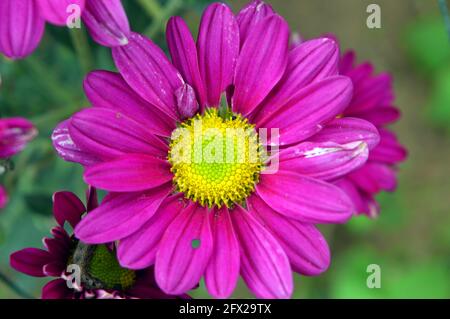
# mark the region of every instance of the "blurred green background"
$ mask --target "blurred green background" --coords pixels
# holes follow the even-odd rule
[[[359,61],[370,60],[375,64],[377,71],[389,71],[394,75],[397,104],[403,113],[402,120],[393,127],[410,152],[409,160],[401,166],[397,193],[379,195],[382,208],[380,217],[375,221],[359,216],[346,225],[322,227],[332,249],[332,265],[326,273],[318,277],[296,277],[295,298],[450,298],[450,46],[437,0],[380,0],[376,1],[352,0],[269,0],[276,10],[287,19],[292,29],[297,31],[306,39],[331,32],[338,36],[343,47],[356,49]],[[3,81],[0,90],[0,116],[28,116],[38,127],[40,134],[23,153],[13,159],[15,169],[0,177],[10,193],[10,203],[0,214],[0,272],[29,294],[38,297],[44,280],[28,277],[12,270],[9,266],[9,253],[25,247],[41,247],[41,239],[54,224],[51,213],[51,193],[61,189],[68,189],[82,196],[84,191],[81,167],[58,159],[52,149],[49,137],[56,124],[80,108],[88,105],[82,91],[82,80],[86,71],[97,68],[114,70],[109,51],[88,40],[84,30],[70,30],[48,26],[46,35],[38,50],[27,60],[13,62],[0,58],[0,73]],[[186,18],[195,33],[202,10],[209,1],[186,0],[123,0],[134,31],[145,33],[165,48],[164,29],[168,16],[176,14]],[[380,4],[382,12],[382,29],[368,29],[366,8],[371,3]],[[366,284],[367,268],[371,263],[381,266],[381,289],[369,289]],[[20,296],[0,281],[0,298],[16,298]],[[251,297],[244,285],[240,283],[234,297]],[[203,284],[191,294],[195,297],[207,297]],[[229,1],[235,12],[245,4],[244,0]]]

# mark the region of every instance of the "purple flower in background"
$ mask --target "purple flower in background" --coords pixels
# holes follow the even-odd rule
[[[113,57],[119,72],[95,71],[88,75],[84,84],[86,94],[93,106],[78,113],[58,125],[52,136],[57,153],[67,161],[78,162],[85,167],[84,179],[87,183],[110,192],[100,207],[92,211],[76,226],[75,233],[82,242],[97,244],[118,241],[118,257],[122,267],[140,269],[155,265],[156,283],[168,294],[181,294],[193,288],[204,275],[208,292],[216,298],[230,297],[240,275],[254,294],[261,298],[289,298],[293,289],[292,271],[307,275],[317,275],[329,268],[330,254],[326,241],[314,224],[346,222],[355,209],[345,192],[330,182],[358,168],[366,162],[369,148],[373,148],[379,141],[377,129],[367,121],[360,119],[335,119],[347,108],[352,96],[352,83],[348,77],[339,75],[339,51],[335,42],[327,38],[313,39],[290,50],[288,24],[262,1],[253,1],[236,16],[225,4],[214,3],[204,11],[196,43],[184,21],[178,17],[170,18],[167,28],[167,39],[172,61],[150,40],[136,33],[129,34],[128,45],[113,48]],[[232,145],[224,153],[212,152],[220,161],[196,160],[195,154],[199,147],[203,155],[210,150],[212,141],[230,129],[240,129],[246,133],[243,144],[227,136],[218,145]],[[279,129],[279,140],[272,134],[266,142],[258,138],[258,132],[262,129]],[[334,132],[321,130],[330,121],[346,122],[346,126]],[[280,147],[265,158],[260,143]],[[277,158],[279,169],[268,175],[267,169]],[[246,156],[248,149],[256,150],[253,160]],[[188,161],[181,161],[181,154],[187,154]],[[231,153],[232,161],[221,161]],[[194,140],[183,138],[193,133]]]
[[[13,253],[10,258],[11,266],[18,271],[34,277],[54,277],[58,278],[47,283],[42,290],[42,299],[94,299],[129,298],[172,298],[158,289],[154,281],[154,273],[152,268],[139,271],[134,271],[120,267],[117,261],[114,245],[87,245],[79,241],[73,236],[69,236],[63,226],[67,222],[74,228],[81,219],[83,214],[97,207],[97,196],[95,190],[91,188],[87,197],[87,209],[74,193],[64,191],[55,193],[53,198],[54,204],[54,216],[59,225],[51,230],[52,238],[43,238],[45,249],[27,248]],[[69,281],[72,287],[67,286]]]
[[[32,53],[37,47],[42,39],[45,27],[45,22],[60,26],[66,26],[70,19],[79,13],[94,40],[100,44],[106,46],[113,46],[122,45],[127,43],[127,36],[130,31],[128,21],[120,0],[98,0],[94,1],[76,0],[2,0],[0,3],[0,52],[9,58],[14,59],[20,59],[25,57]]]
[[[407,151],[399,142],[394,132],[387,129],[386,125],[396,122],[400,117],[400,111],[393,105],[394,99],[391,76],[387,74],[374,75],[374,69],[372,64],[366,63],[355,65],[355,53],[351,51],[344,54],[341,60],[340,67],[340,73],[351,78],[354,88],[354,94],[351,103],[343,113],[345,117],[359,118],[369,121],[378,128],[380,135],[380,142],[370,153],[367,163],[362,167],[351,173],[337,184],[344,189],[354,202],[358,213],[363,213],[371,217],[377,216],[379,212],[379,206],[374,196],[382,191],[395,191],[397,184],[397,164],[407,159]]]
[[[37,132],[32,123],[25,119],[21,118],[5,118],[0,120],[0,161],[3,159],[7,159],[12,156],[23,150],[28,142],[36,136]],[[0,208],[2,208],[6,205],[8,197],[4,188],[0,184]],[[4,172],[5,168],[0,163],[0,175]]]

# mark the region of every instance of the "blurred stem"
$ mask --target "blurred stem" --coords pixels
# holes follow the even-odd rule
[[[69,91],[64,90],[57,79],[54,73],[50,71],[48,67],[42,64],[41,61],[32,56],[25,59],[20,62],[23,63],[36,75],[39,80],[37,83],[43,87],[47,93],[49,93],[55,101],[61,103],[65,103],[69,102],[73,100],[73,98]]]
[[[74,28],[69,30],[72,40],[74,46],[81,66],[84,74],[86,74],[93,69],[93,60],[85,30],[81,28]]]
[[[161,31],[165,30],[165,21],[182,7],[184,1],[180,0],[169,0],[167,4],[157,15],[153,16],[153,20],[151,26],[144,33],[150,38],[154,38]],[[138,0],[141,2],[155,2],[153,1]]]
[[[157,0],[137,0],[137,1],[141,7],[145,10],[148,16],[155,19],[163,13],[163,10]]]
[[[441,12],[442,16],[443,15],[449,39],[450,42],[450,17],[448,8],[446,0],[439,0],[439,5]]]
[[[0,273],[0,281],[4,283],[7,286],[19,296],[26,299],[35,299],[34,296],[31,295],[24,291],[19,287],[11,280],[4,274],[1,271]]]

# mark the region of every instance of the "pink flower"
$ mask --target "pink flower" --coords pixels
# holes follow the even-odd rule
[[[55,193],[53,198],[54,204],[54,216],[59,225],[51,230],[53,238],[43,238],[45,250],[34,248],[25,248],[10,255],[11,266],[18,271],[34,277],[58,277],[45,285],[42,290],[42,299],[90,299],[143,298],[147,299],[172,297],[163,293],[154,283],[153,269],[151,268],[136,272],[122,268],[118,265],[115,255],[115,249],[113,245],[104,245],[94,246],[86,245],[68,234],[64,228],[66,222],[75,227],[79,222],[83,214],[97,207],[97,196],[95,190],[91,188],[87,197],[87,209],[74,193],[64,191]],[[67,268],[74,265],[79,266],[80,273],[79,283],[75,278],[74,268]],[[72,287],[67,286],[70,280]]]
[[[28,142],[36,136],[37,132],[32,123],[25,119],[21,118],[6,118],[4,119],[0,119],[0,160],[8,158],[23,150]],[[2,208],[6,205],[8,197],[4,188],[0,184],[0,208]],[[0,162],[0,175],[3,173],[4,169]]]
[[[374,75],[373,65],[369,63],[355,65],[355,53],[351,51],[343,55],[340,66],[340,72],[352,79],[354,90],[353,99],[343,114],[348,117],[359,118],[369,121],[378,128],[380,135],[380,143],[370,153],[369,159],[365,165],[351,173],[337,184],[344,189],[354,202],[358,213],[364,213],[371,217],[377,216],[379,212],[379,206],[374,196],[382,191],[395,191],[397,184],[397,165],[407,158],[407,150],[399,142],[395,133],[386,128],[387,125],[396,122],[400,117],[400,111],[393,105],[394,99],[391,76],[387,74]]]
[[[127,40],[127,36],[130,30],[127,18],[120,0],[98,0],[94,1],[76,0],[2,0],[0,3],[0,52],[9,58],[14,59],[24,58],[33,52],[41,41],[45,27],[45,22],[60,26],[66,26],[70,17],[78,13],[74,9],[74,5],[78,6],[81,16],[94,40],[100,44],[106,46],[114,46],[126,44]]]
[[[338,75],[339,51],[335,42],[327,38],[312,39],[290,51],[288,24],[262,1],[253,1],[236,16],[225,4],[211,4],[204,13],[196,43],[184,21],[178,17],[171,18],[167,27],[167,39],[172,61],[150,40],[136,33],[130,34],[128,45],[111,49],[119,73],[97,71],[88,75],[84,84],[86,94],[94,107],[83,110],[58,126],[53,133],[54,147],[63,159],[85,165],[84,179],[87,183],[111,192],[100,207],[88,214],[76,227],[75,234],[82,241],[95,244],[118,241],[118,257],[122,266],[138,270],[155,264],[156,282],[168,294],[184,293],[196,285],[204,275],[208,292],[218,299],[231,296],[240,275],[255,295],[261,298],[289,298],[293,289],[292,270],[305,275],[318,275],[329,267],[330,255],[327,243],[314,224],[321,223],[343,223],[351,217],[354,208],[350,199],[340,188],[330,183],[364,164],[369,150],[379,142],[377,129],[367,121],[355,119],[331,136],[321,135],[322,128],[345,110],[352,97],[352,83],[348,77]],[[211,141],[208,129],[200,130],[201,139],[185,139],[199,124],[213,130],[215,138],[233,127],[250,133],[241,144],[228,137],[223,142],[232,146],[227,155],[241,154],[245,160],[225,162],[203,160],[177,161],[179,153],[194,154],[199,141]],[[266,143],[281,148],[266,160],[258,150],[255,162],[242,155],[248,147],[260,150],[256,137],[261,128],[279,129],[280,138],[271,135]],[[267,167],[279,158],[279,168],[272,174],[266,174]],[[200,142],[200,150],[205,154],[211,145]]]

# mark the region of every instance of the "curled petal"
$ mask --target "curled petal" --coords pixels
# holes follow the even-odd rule
[[[356,118],[340,118],[338,119],[334,119],[327,123],[322,130],[310,138],[309,141],[320,142],[332,142],[340,144],[347,144],[359,141],[364,141],[368,146],[371,151],[377,146],[380,141],[380,136],[377,128],[368,121]]]
[[[179,113],[182,120],[187,119],[193,117],[197,113],[199,109],[199,105],[196,99],[195,93],[193,89],[189,84],[185,84],[176,91],[177,103]]]
[[[98,0],[94,1],[87,1],[85,9],[82,14],[82,18],[94,40],[100,44],[109,47],[119,46],[128,44],[128,39],[127,37],[130,31],[130,28],[127,16],[120,0]]]
[[[283,150],[278,154],[280,163],[280,169],[294,172],[323,180],[333,180],[343,176],[357,169],[366,163],[369,155],[368,145],[364,142],[357,141],[352,143],[342,145],[330,142],[326,143],[315,143],[307,142],[296,145]]]
[[[51,137],[53,145],[58,155],[66,161],[79,163],[85,166],[90,166],[97,163],[101,160],[89,152],[83,151],[79,146],[75,144],[70,134],[69,129],[69,124],[70,120],[67,120],[60,123],[54,130]]]

